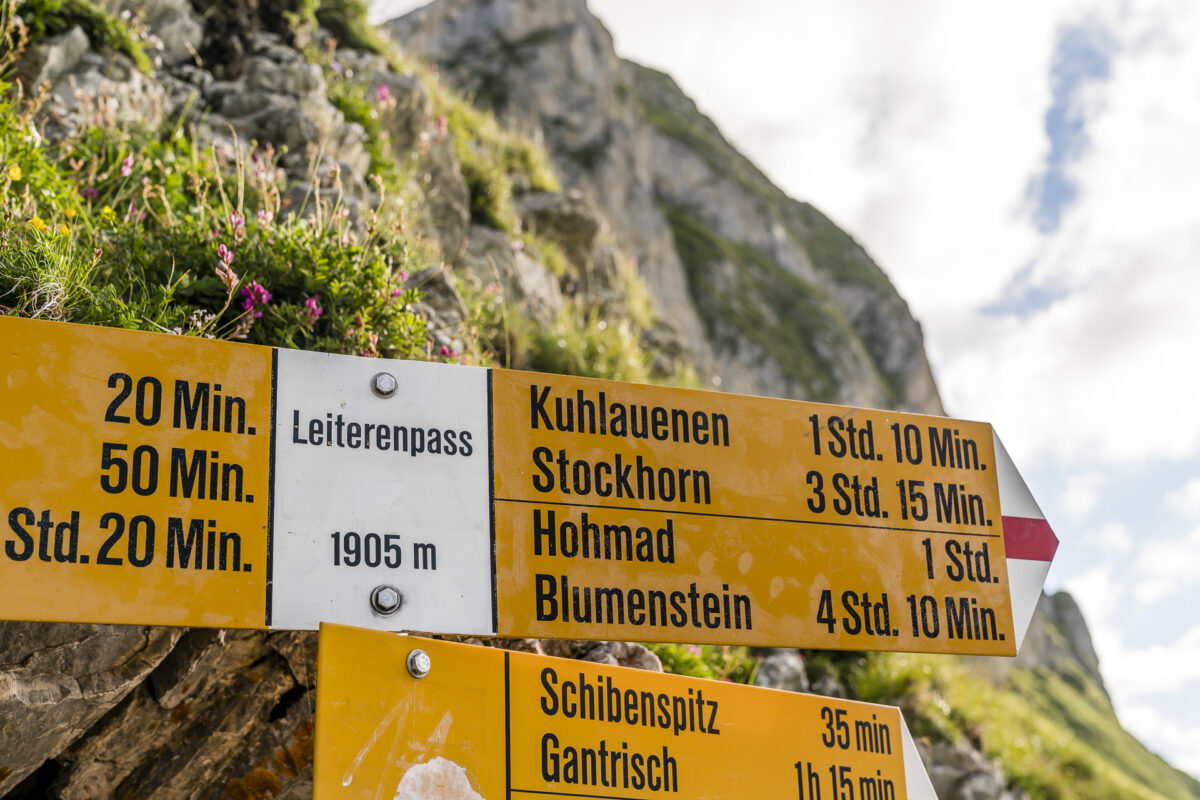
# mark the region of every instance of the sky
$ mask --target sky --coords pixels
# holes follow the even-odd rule
[[[732,141],[790,195],[817,205],[856,238],[886,271],[924,328],[927,348],[948,415],[992,422],[1062,542],[1046,586],[1070,591],[1084,610],[1115,707],[1126,728],[1181,769],[1200,775],[1200,427],[1200,44],[1200,5],[1192,0],[1025,0],[988,4],[935,0],[739,0],[588,0],[612,32],[619,54],[669,72]]]

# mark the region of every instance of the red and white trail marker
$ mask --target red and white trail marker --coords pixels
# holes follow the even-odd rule
[[[999,438],[995,437],[994,442],[997,464],[998,480],[1014,631],[1018,649],[1022,643],[1029,626],[1059,542]]]

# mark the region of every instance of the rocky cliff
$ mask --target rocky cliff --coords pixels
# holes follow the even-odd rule
[[[941,406],[924,352],[920,328],[884,274],[860,245],[812,206],[787,197],[730,144],[668,76],[620,59],[606,30],[581,1],[547,2],[441,0],[391,23],[395,40],[437,64],[444,77],[512,126],[544,141],[566,186],[579,189],[597,203],[620,244],[635,258],[660,311],[708,377],[728,391],[940,413]]]

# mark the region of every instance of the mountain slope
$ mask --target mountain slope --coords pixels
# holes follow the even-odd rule
[[[853,658],[840,670],[849,688],[861,698],[900,706],[924,749],[929,772],[942,800],[1001,796],[997,787],[984,792],[979,785],[992,780],[978,771],[982,765],[975,750],[990,758],[1014,792],[1039,800],[1119,800],[1192,800],[1200,796],[1200,782],[1154,755],[1121,725],[1106,691],[1086,623],[1069,593],[1042,596],[1022,650],[1017,659],[879,654]],[[978,779],[972,783],[970,764],[974,762]]]
[[[164,47],[87,1],[27,0],[20,8],[38,37],[19,73],[52,88],[44,116],[9,98],[0,103],[0,145],[4,153],[0,224],[0,313],[223,337],[324,351],[471,363],[500,363],[631,380],[647,380],[649,355],[671,367],[681,336],[726,388],[938,410],[915,321],[863,249],[810,206],[788,199],[730,146],[667,76],[618,60],[604,31],[580,2],[448,2],[434,8],[425,39],[454,42],[460,55],[442,70],[552,147],[564,191],[537,146],[472,107],[422,67],[374,41],[353,0],[316,3],[258,0],[129,2]],[[304,798],[311,795],[315,637],[309,632],[230,631],[0,622],[0,797]],[[1045,600],[1021,660],[966,667],[953,660],[809,653],[808,674],[816,688],[897,702],[907,710],[943,800],[1094,797],[1193,798],[1196,782],[1160,763],[1118,726],[1081,618],[1068,597]],[[772,657],[745,648],[655,647],[672,668],[744,681]],[[658,662],[634,644],[522,640],[486,643],[644,668]],[[262,317],[248,318],[219,266],[272,293]],[[631,251],[671,327],[656,328],[625,250]],[[245,199],[222,193],[244,180]],[[1002,759],[1002,775],[978,751]]]
[[[920,328],[882,271],[856,242],[811,206],[789,198],[732,147],[667,76],[619,59],[609,34],[581,0],[526,2],[513,1],[441,0],[390,23],[396,41],[436,63],[443,76],[509,124],[544,141],[565,184],[594,198],[619,242],[636,258],[660,311],[692,351],[699,367],[723,390],[938,413],[942,409],[924,353]]]

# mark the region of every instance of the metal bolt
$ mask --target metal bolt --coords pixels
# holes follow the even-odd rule
[[[373,376],[371,383],[371,388],[374,394],[382,398],[387,398],[394,395],[398,387],[398,383],[396,379],[392,374],[385,372],[380,372]]]
[[[415,649],[408,654],[407,661],[407,667],[411,675],[415,678],[423,678],[428,675],[431,669],[431,658],[426,652],[420,649]]]
[[[386,585],[375,587],[370,596],[370,603],[374,611],[381,615],[389,616],[397,612],[403,604],[404,599],[402,593],[394,587]]]

